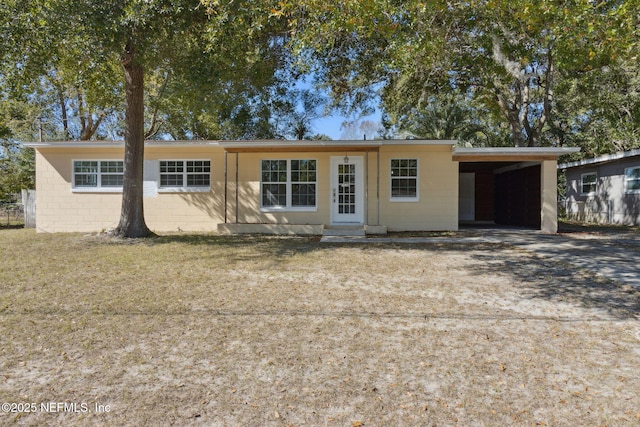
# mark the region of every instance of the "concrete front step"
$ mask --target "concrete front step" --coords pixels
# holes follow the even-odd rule
[[[323,236],[334,236],[357,237],[361,237],[367,235],[376,234],[378,235],[383,234],[387,234],[387,227],[379,225],[351,226],[335,226],[325,225],[323,231]]]
[[[324,228],[323,232],[323,236],[365,236],[365,231],[364,227],[360,226],[345,226],[343,227],[333,226]]]

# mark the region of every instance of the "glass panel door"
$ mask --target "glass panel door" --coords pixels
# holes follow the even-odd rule
[[[338,214],[356,214],[356,189],[355,170],[356,168],[354,164],[338,164]]]
[[[356,157],[349,157],[347,162],[344,157],[332,157],[332,184],[331,188],[332,216],[332,223],[343,223],[362,224],[364,219],[364,202],[363,179],[363,160],[361,156]]]

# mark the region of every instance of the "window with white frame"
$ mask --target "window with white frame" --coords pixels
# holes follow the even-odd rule
[[[640,193],[640,166],[637,167],[625,168],[625,193]]]
[[[597,177],[597,173],[592,172],[590,173],[586,173],[581,175],[581,194],[585,195],[592,194],[596,193]]]
[[[73,188],[77,190],[83,189],[90,190],[102,189],[117,190],[121,190],[123,183],[124,163],[120,160],[73,160]]]
[[[210,188],[210,172],[211,174],[210,160],[160,160],[160,189],[180,189],[184,190],[197,189],[206,189]]]
[[[264,209],[303,209],[316,208],[317,170],[317,160],[303,159],[296,159],[292,160],[261,160],[261,204]]]
[[[391,159],[390,164],[390,174],[391,180],[390,184],[391,188],[391,200],[406,201],[414,201],[418,200],[418,159]]]

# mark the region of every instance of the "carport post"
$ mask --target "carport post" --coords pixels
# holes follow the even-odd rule
[[[549,233],[556,233],[558,229],[557,202],[557,160],[545,160],[541,162],[541,171],[540,175],[541,183],[541,231]]]

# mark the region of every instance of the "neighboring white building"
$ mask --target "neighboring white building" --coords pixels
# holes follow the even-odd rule
[[[640,149],[628,151],[560,165],[557,167],[566,173],[567,185],[565,206],[568,218],[589,222],[632,225],[640,225]]]

